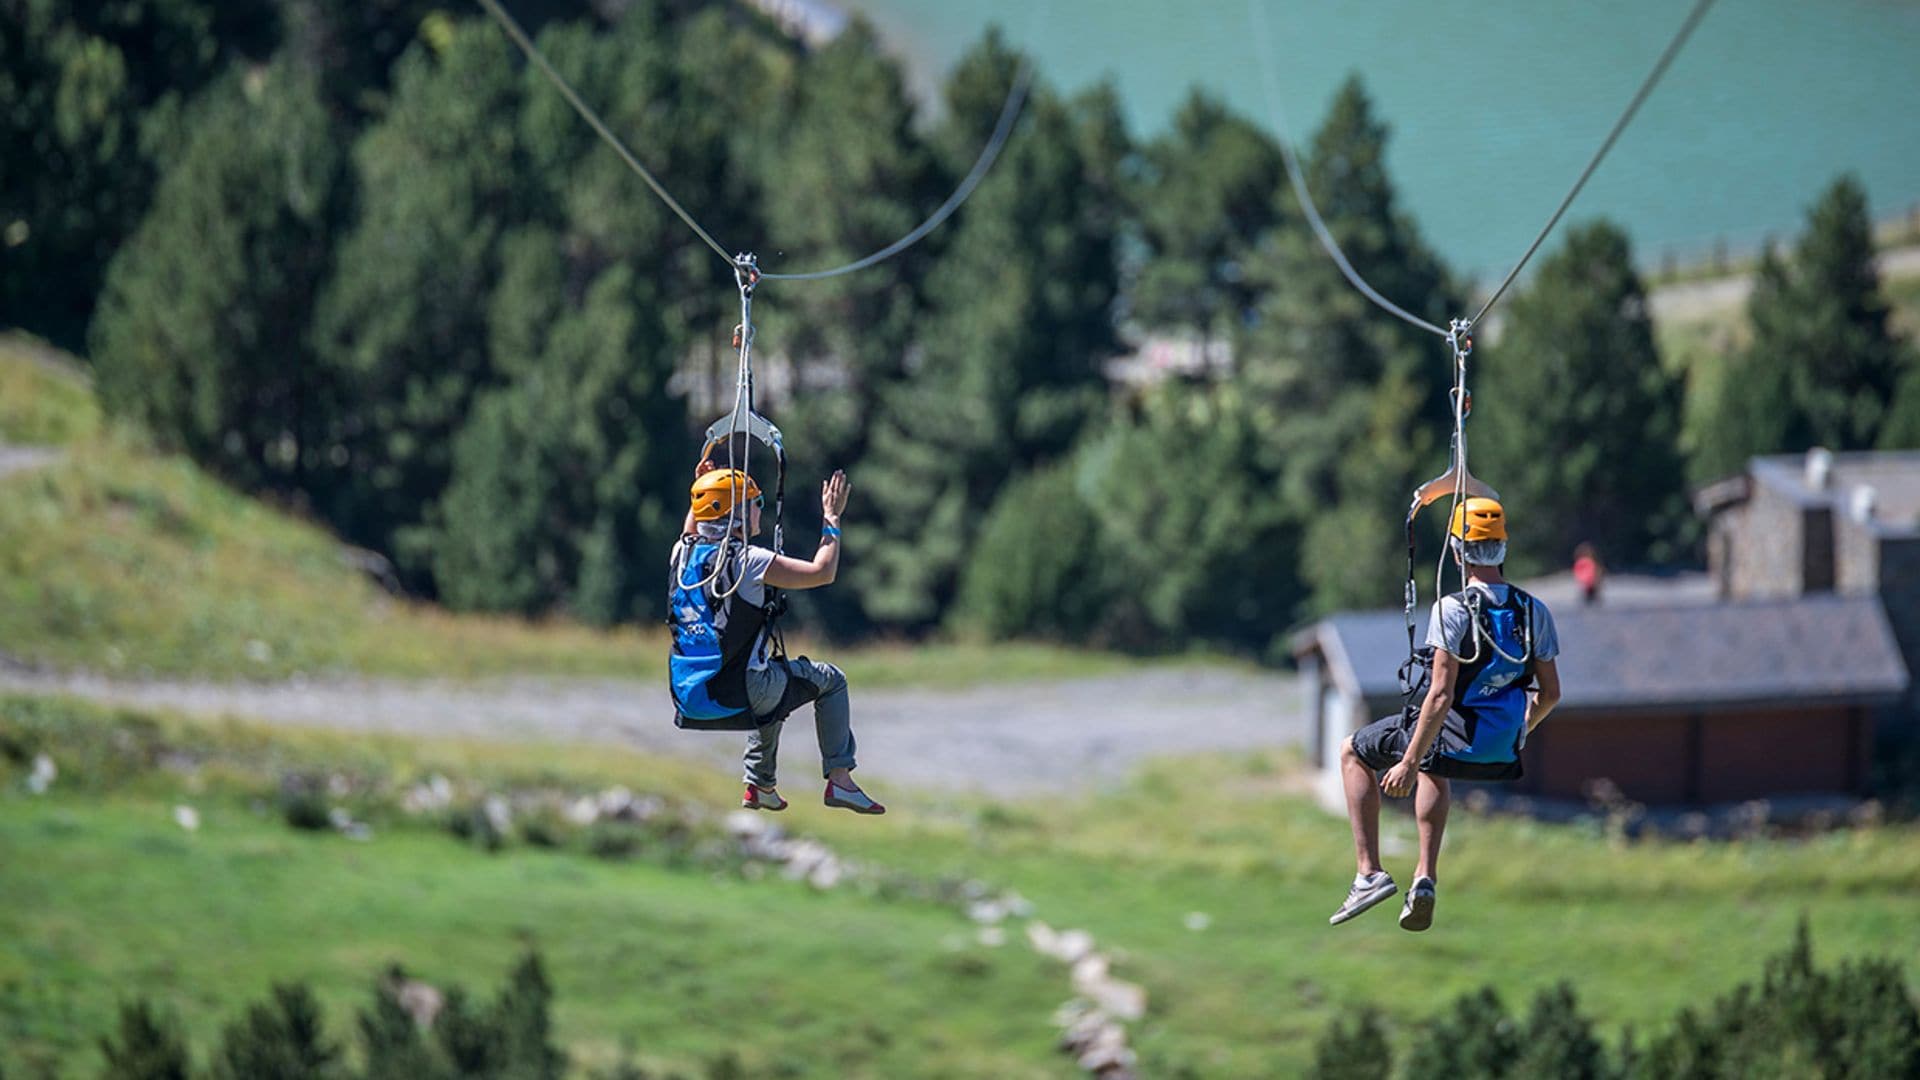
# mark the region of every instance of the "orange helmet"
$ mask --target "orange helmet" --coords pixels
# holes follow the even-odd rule
[[[1497,500],[1485,497],[1470,497],[1455,507],[1449,532],[1454,538],[1466,541],[1505,541],[1508,537],[1503,507]]]
[[[736,497],[751,501],[760,499],[761,492],[754,480],[745,472],[735,469],[715,469],[705,473],[695,480],[690,490],[692,514],[697,522],[716,521],[728,516],[734,510]]]

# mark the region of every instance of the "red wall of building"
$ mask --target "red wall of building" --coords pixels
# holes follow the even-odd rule
[[[1688,772],[1686,718],[1667,715],[1586,715],[1550,717],[1529,739],[1522,756],[1526,774],[1522,784],[1530,793],[1553,798],[1585,800],[1588,783],[1599,778],[1611,779],[1630,798],[1647,803],[1676,803],[1685,801]]]
[[[1862,793],[1871,749],[1867,719],[1859,710],[1828,708],[1801,711],[1763,710],[1702,715],[1677,713],[1604,714],[1587,712],[1550,718],[1530,739],[1523,756],[1527,774],[1519,789],[1546,797],[1583,800],[1592,780],[1609,778],[1628,798],[1651,804],[1714,803],[1801,793]]]
[[[1767,796],[1817,792],[1846,792],[1854,789],[1864,772],[1856,772],[1850,761],[1865,741],[1849,728],[1857,722],[1845,709],[1834,708],[1807,712],[1770,711],[1704,717],[1701,744],[1706,767],[1700,778],[1700,801],[1719,802]]]

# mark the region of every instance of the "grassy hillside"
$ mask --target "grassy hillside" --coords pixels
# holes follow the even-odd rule
[[[115,1003],[133,992],[160,995],[186,1013],[201,1044],[273,979],[310,978],[344,1027],[376,970],[396,959],[430,980],[488,987],[527,939],[550,959],[562,1038],[586,1064],[611,1062],[626,1039],[656,1066],[696,1070],[733,1049],[751,1075],[964,1075],[1069,1075],[1047,1017],[1069,994],[1064,971],[1025,949],[1018,919],[1000,947],[982,944],[956,906],[910,888],[858,884],[822,892],[702,856],[704,832],[672,842],[650,833],[627,858],[594,858],[595,834],[517,832],[493,855],[447,833],[443,815],[406,816],[393,797],[434,771],[452,777],[463,801],[479,791],[589,791],[613,782],[658,793],[710,823],[732,789],[688,766],[619,753],[262,732],[242,726],[208,727],[17,698],[0,706],[0,866],[33,868],[0,891],[0,1058],[0,1069],[51,1061],[86,1072]],[[1150,995],[1149,1015],[1131,1033],[1146,1075],[1298,1075],[1324,1025],[1368,1000],[1386,1007],[1399,1039],[1461,992],[1491,982],[1514,1004],[1565,978],[1609,1031],[1661,1029],[1675,1011],[1752,977],[1805,913],[1823,957],[1874,955],[1920,960],[1911,896],[1920,882],[1920,832],[1908,825],[1735,844],[1624,843],[1600,831],[1458,815],[1445,859],[1437,929],[1419,937],[1397,929],[1390,906],[1337,930],[1324,923],[1352,874],[1345,825],[1308,804],[1289,763],[1239,758],[1170,763],[1100,796],[1011,804],[893,792],[895,813],[877,821],[836,814],[800,797],[781,822],[936,898],[941,885],[971,878],[1025,895],[1048,924],[1087,928]],[[275,807],[291,776],[337,776],[327,800],[372,823],[371,841],[289,829]],[[24,792],[28,759],[41,752],[60,762],[61,776],[45,796]],[[1411,862],[1409,822],[1389,820],[1389,867],[1403,877]],[[183,802],[202,814],[198,832],[186,833],[169,816]]]
[[[532,624],[517,619],[451,615],[434,607],[392,599],[353,565],[340,541],[318,527],[235,492],[182,458],[156,453],[135,434],[105,425],[79,366],[28,340],[0,337],[0,443],[61,446],[64,457],[47,467],[0,477],[0,653],[37,665],[135,675],[265,678],[333,673],[409,676],[467,676],[513,672],[655,678],[663,667],[665,636],[653,626],[604,632],[562,622]],[[932,649],[879,646],[839,657],[862,685],[958,685],[979,680],[1103,673],[1126,665],[1123,658],[1038,646],[948,644]]]
[[[0,335],[0,442],[27,445],[67,445],[94,437],[102,426],[100,414],[87,375],[67,358],[28,339]]]
[[[1750,343],[1752,330],[1744,304],[1733,309],[1715,312],[1696,318],[1670,318],[1656,324],[1656,338],[1666,368],[1684,378],[1686,390],[1686,421],[1689,428],[1702,421],[1719,396],[1729,355]],[[1920,275],[1885,280],[1882,286],[1891,305],[1893,326],[1911,342],[1920,342]],[[1713,477],[1694,477],[1699,482]]]
[[[472,674],[505,670],[628,674],[655,666],[654,640],[637,633],[599,633],[566,626],[534,627],[514,620],[451,618],[430,608],[392,600],[348,563],[343,547],[324,532],[234,493],[179,459],[153,456],[130,437],[119,433],[74,444],[57,464],[0,481],[0,649],[30,662],[128,673],[255,677],[345,670],[381,674]]]

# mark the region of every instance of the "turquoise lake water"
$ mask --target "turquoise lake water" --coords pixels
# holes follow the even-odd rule
[[[1501,274],[1524,248],[1594,149],[1691,6],[1681,0],[1371,0],[1367,3],[1270,0],[1267,13],[1288,120],[1297,139],[1316,126],[1333,91],[1349,71],[1360,72],[1392,132],[1390,162],[1399,190],[1429,239],[1456,269],[1484,276]],[[1704,257],[1721,243],[1736,253],[1798,230],[1806,206],[1837,173],[1851,169],[1865,182],[1877,218],[1907,215],[1920,200],[1920,0],[1720,0],[1570,213],[1569,221],[1605,214],[1630,229],[1642,265]],[[1069,91],[1108,77],[1117,84],[1136,135],[1160,130],[1196,83],[1263,123],[1268,115],[1245,0],[1050,0],[852,0],[915,65],[924,88],[993,22],[1040,58],[1043,77]]]

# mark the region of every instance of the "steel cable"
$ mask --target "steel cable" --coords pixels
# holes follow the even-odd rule
[[[1369,285],[1347,259],[1317,210],[1289,139],[1280,97],[1275,63],[1271,51],[1271,37],[1262,0],[1249,0],[1249,10],[1269,108],[1289,181],[1311,228],[1328,255],[1353,287],[1377,306],[1409,324],[1443,338],[1448,336],[1448,331],[1400,307]]]
[[[1476,325],[1502,296],[1554,228],[1669,68],[1715,0],[1697,0],[1693,8],[1569,191],[1522,256],[1470,321]]]
[[[822,270],[797,273],[760,272],[761,279],[786,280],[820,280],[869,268],[906,250],[944,223],[970,196],[989,171],[1010,136],[1026,100],[1033,74],[1032,59],[1023,57],[994,130],[975,163],[949,198],[919,225],[899,239],[870,254],[852,262]],[[496,0],[477,0],[525,55],[559,91],[569,104],[645,183],[663,203],[721,259],[732,265],[736,260],[667,190],[559,73],[525,31]]]

